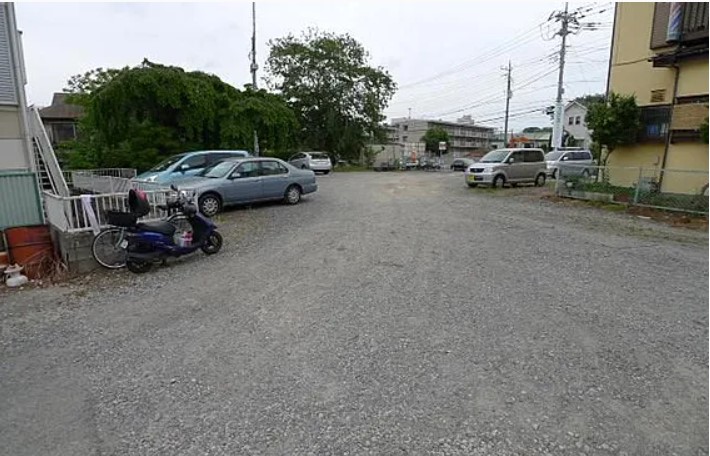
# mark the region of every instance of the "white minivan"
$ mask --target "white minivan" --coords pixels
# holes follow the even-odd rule
[[[288,159],[289,164],[300,169],[309,169],[315,172],[320,172],[327,175],[332,169],[332,165],[331,160],[328,154],[324,152],[302,152],[294,155]]]
[[[520,183],[533,183],[537,186],[544,186],[546,179],[546,166],[543,150],[534,148],[511,148],[509,149],[496,149],[483,156],[481,160],[469,166],[465,172],[465,181],[469,187],[475,187],[479,185],[488,185],[492,187],[501,187],[507,184],[514,186]]]

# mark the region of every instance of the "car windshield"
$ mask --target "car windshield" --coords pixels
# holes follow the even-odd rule
[[[171,166],[183,158],[185,154],[176,155],[169,158],[161,162],[149,170],[156,172],[161,172],[167,170]]]
[[[324,153],[312,153],[310,154],[313,159],[324,160],[325,160],[329,159],[328,155]]]
[[[492,151],[486,154],[481,160],[482,163],[499,163],[503,161],[510,151],[508,150],[495,150],[497,151]]]
[[[202,177],[213,178],[220,178],[225,177],[234,165],[234,161],[223,161],[215,164],[207,168],[198,175]]]
[[[550,152],[545,155],[545,160],[548,161],[554,161],[559,159],[564,152],[556,151],[552,151],[554,152]]]

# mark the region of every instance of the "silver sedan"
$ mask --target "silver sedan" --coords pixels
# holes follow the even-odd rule
[[[273,158],[251,158],[229,159],[215,164],[201,172],[198,176],[175,182],[181,190],[193,191],[198,203],[199,210],[205,215],[210,217],[218,213],[226,206],[244,204],[263,201],[282,200],[288,204],[298,204],[302,195],[315,192],[317,188],[315,173],[310,170],[300,170],[279,159]]]

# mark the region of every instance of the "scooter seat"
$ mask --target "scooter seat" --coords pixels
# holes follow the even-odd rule
[[[162,221],[156,222],[139,223],[136,225],[138,229],[146,231],[154,232],[162,234],[169,236],[173,236],[177,228],[172,224],[168,222]]]

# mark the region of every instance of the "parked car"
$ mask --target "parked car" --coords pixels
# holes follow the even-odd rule
[[[301,170],[277,158],[250,158],[233,158],[225,160],[205,169],[197,176],[183,180],[177,186],[182,190],[193,192],[197,200],[199,210],[205,215],[210,217],[218,213],[226,206],[273,200],[282,200],[288,204],[298,204],[302,195],[315,192],[317,188],[315,173],[311,170]]]
[[[464,171],[471,165],[475,162],[474,160],[467,158],[457,158],[452,161],[450,168],[453,171]]]
[[[288,162],[296,168],[313,170],[315,172],[321,172],[324,174],[328,174],[332,169],[332,163],[330,158],[326,152],[302,152],[296,154],[289,158]]]
[[[563,175],[584,176],[589,176],[594,174],[596,165],[590,150],[557,150],[547,153],[545,157],[548,175],[554,178],[558,176],[561,167]]]
[[[401,167],[402,169],[407,170],[415,169],[419,166],[419,162],[415,159],[410,158],[402,162]]]
[[[441,165],[439,159],[431,157],[422,157],[419,161],[419,168],[423,170],[437,170],[441,168]]]
[[[469,166],[465,172],[465,181],[469,187],[475,187],[479,185],[489,185],[493,187],[501,187],[506,184],[516,185],[520,183],[533,183],[537,186],[544,185],[547,173],[544,152],[540,149],[526,148],[524,149],[499,149],[491,151],[482,157],[480,161]]]
[[[149,170],[135,177],[135,179],[164,184],[166,185],[177,182],[185,178],[197,175],[206,168],[222,160],[229,158],[248,157],[250,152],[242,150],[215,150],[213,151],[199,151],[191,152],[175,155],[161,162]]]

